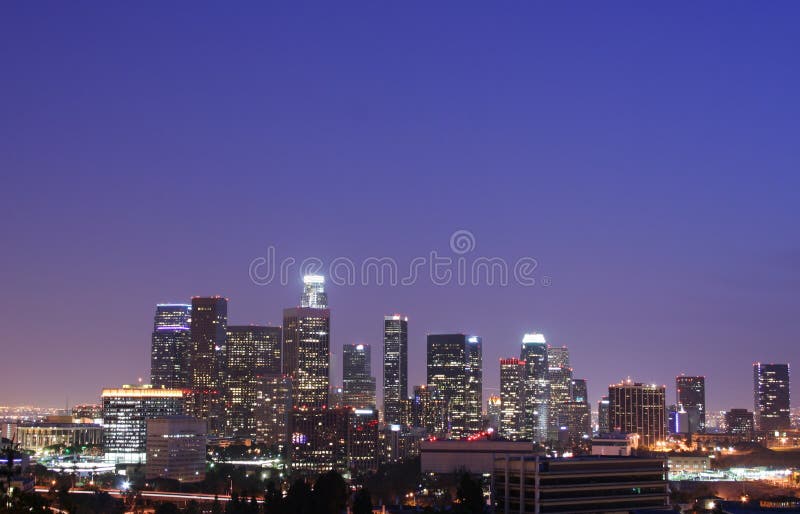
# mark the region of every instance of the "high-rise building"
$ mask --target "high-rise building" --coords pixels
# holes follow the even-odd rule
[[[609,386],[609,421],[611,429],[629,434],[639,434],[639,445],[650,448],[655,447],[657,443],[666,440],[666,419],[665,386],[635,383],[629,380]]]
[[[573,379],[571,386],[571,395],[573,401],[577,401],[588,402],[588,393],[586,381],[585,379]]]
[[[383,380],[384,421],[388,424],[399,424],[403,401],[407,399],[408,391],[408,318],[400,315],[384,316]]]
[[[569,354],[567,346],[556,347],[548,346],[548,379],[550,390],[548,429],[548,440],[555,441],[559,439],[560,428],[566,424],[566,416],[565,405],[572,400],[571,390],[572,372],[569,361]]]
[[[756,362],[753,366],[754,382],[754,412],[756,429],[760,431],[776,431],[791,429],[790,406],[790,380],[788,364],[765,364]]]
[[[145,472],[146,479],[166,478],[185,483],[200,482],[204,480],[206,467],[206,448],[207,442],[205,421],[185,416],[172,416],[168,417],[148,419],[146,429],[146,446],[147,456]]]
[[[189,388],[189,359],[191,339],[190,334],[191,304],[157,304],[152,337],[151,356],[151,384],[157,387],[175,388],[182,389]]]
[[[549,417],[550,390],[548,378],[548,350],[545,338],[542,334],[536,333],[524,334],[522,341],[520,359],[525,362],[524,389],[523,393],[524,401],[522,427],[522,439],[543,443],[547,440]]]
[[[492,394],[487,400],[486,406],[487,420],[487,427],[493,431],[498,431],[502,414],[502,401],[500,395]]]
[[[432,334],[427,336],[427,380],[429,386],[435,386],[445,402],[445,414],[449,431],[452,437],[460,437],[467,434],[479,432],[481,428],[482,386],[482,372],[481,339],[476,336],[469,336],[462,334]]]
[[[610,401],[608,396],[602,396],[598,403],[598,434],[605,434],[610,432],[609,418],[610,414],[609,405],[610,407]]]
[[[344,344],[342,353],[343,371],[343,402],[345,406],[354,407],[358,409],[373,409],[376,405],[376,386],[375,379],[371,373],[371,347],[367,344]]]
[[[267,373],[257,377],[257,383],[258,407],[255,413],[256,433],[256,441],[269,445],[281,445],[288,443],[288,430],[289,416],[291,409],[291,381],[288,376],[279,373],[273,374]]]
[[[687,422],[686,433],[704,432],[706,421],[705,376],[689,376],[681,375],[676,378],[676,400],[679,408],[682,407],[687,414]]]
[[[327,297],[324,292],[324,278],[314,275],[304,277],[305,288],[301,301],[301,307],[284,309],[284,320],[283,361],[284,371],[292,380],[292,406],[297,409],[313,409],[325,406],[328,400],[330,380],[329,354],[330,350],[330,312],[327,306]]]
[[[347,436],[352,408],[341,408],[322,408],[293,410],[290,416],[291,431],[288,452],[289,464],[291,471],[314,475],[323,473],[332,469],[344,471],[348,468],[347,451]]]
[[[502,437],[511,440],[518,440],[522,438],[522,415],[525,369],[525,361],[515,358],[500,359],[500,387],[501,411],[499,432]]]
[[[418,385],[414,387],[413,396],[408,403],[410,408],[408,425],[424,428],[429,435],[438,435],[444,433],[446,429],[445,402],[436,385]]]
[[[347,447],[348,467],[353,473],[360,474],[377,470],[379,462],[380,451],[379,432],[378,428],[379,424],[377,409],[352,409],[349,418],[347,440]]]
[[[185,391],[178,389],[154,388],[150,385],[136,386],[124,385],[120,388],[107,388],[102,390],[101,397],[103,405],[103,447],[106,458],[117,463],[145,463],[146,457],[147,420],[151,419],[185,414]]]
[[[226,395],[225,402],[225,434],[230,437],[243,437],[254,438],[257,434],[257,414],[260,409],[259,400],[259,382],[263,376],[280,374],[281,366],[281,345],[282,331],[280,327],[248,325],[227,327],[226,355],[227,371],[223,389]]]
[[[736,408],[728,410],[725,414],[726,433],[744,436],[746,438],[752,438],[754,433],[754,417],[753,413],[745,409]]]
[[[193,414],[196,418],[207,419],[209,435],[222,435],[225,427],[224,418],[224,379],[226,368],[227,299],[220,296],[213,297],[192,297],[191,318],[191,344],[189,361],[190,383],[194,403]]]

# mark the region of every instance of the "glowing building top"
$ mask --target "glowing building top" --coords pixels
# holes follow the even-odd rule
[[[301,307],[322,308],[328,308],[327,296],[324,290],[325,277],[321,275],[306,275],[303,277],[304,289],[301,299]]]

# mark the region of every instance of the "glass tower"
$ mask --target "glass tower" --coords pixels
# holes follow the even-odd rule
[[[678,406],[684,408],[688,415],[688,420],[689,424],[688,431],[692,433],[697,432],[703,432],[705,429],[706,418],[705,379],[703,376],[689,376],[681,375],[676,378],[676,398]]]
[[[548,349],[544,335],[537,333],[524,334],[521,347],[520,360],[525,361],[524,385],[523,390],[524,397],[522,427],[522,439],[542,443],[546,442],[548,429],[550,392],[548,377]]]
[[[344,344],[343,349],[343,405],[350,407],[354,407],[358,409],[374,409],[376,402],[376,386],[375,379],[371,374],[371,350],[370,345],[360,344]]]
[[[754,412],[756,429],[760,431],[777,431],[791,428],[790,409],[790,380],[788,364],[765,364],[756,362],[753,366],[754,378]]]
[[[208,420],[209,435],[222,435],[224,430],[224,398],[223,389],[225,372],[227,317],[227,299],[220,296],[192,298],[190,366],[190,383],[194,401],[193,416]]]
[[[157,387],[175,388],[182,389],[189,387],[189,348],[191,341],[190,334],[191,304],[157,304],[152,335],[151,358],[151,384]]]
[[[408,390],[408,318],[400,315],[384,316],[383,381],[384,419],[387,424],[400,424],[402,404],[407,398]]]

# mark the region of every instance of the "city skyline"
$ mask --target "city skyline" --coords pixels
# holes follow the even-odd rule
[[[707,413],[735,407],[752,409],[752,363],[797,363],[799,262],[796,142],[800,72],[795,63],[797,3],[752,10],[716,2],[689,7],[619,3],[595,10],[532,3],[493,10],[465,5],[399,6],[331,5],[301,10],[289,5],[168,7],[152,5],[39,5],[18,2],[4,6],[0,27],[8,51],[0,141],[4,253],[0,253],[2,349],[15,360],[0,376],[0,405],[97,403],[99,389],[150,377],[154,305],[220,295],[230,299],[228,325],[282,325],[283,309],[297,305],[302,285],[299,269],[283,283],[256,284],[249,265],[275,247],[278,258],[364,261],[389,256],[405,266],[419,256],[535,258],[537,285],[436,285],[425,279],[409,285],[328,286],[333,384],[341,384],[342,345],[370,344],[375,381],[380,384],[384,315],[408,315],[408,392],[425,381],[425,346],[427,334],[465,333],[482,337],[484,398],[499,393],[499,358],[518,357],[521,335],[539,331],[552,346],[568,346],[576,378],[586,378],[592,407],[610,384],[625,378],[667,386],[671,399],[676,375],[706,376]],[[454,252],[450,237],[462,230],[474,235],[472,247]]]

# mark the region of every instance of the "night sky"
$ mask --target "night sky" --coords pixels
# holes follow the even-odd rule
[[[0,314],[2,358],[0,404],[53,406],[97,401],[101,387],[147,379],[153,314],[156,302],[188,300],[191,295],[228,296],[230,323],[281,323],[281,309],[299,303],[300,279],[260,286],[250,282],[249,265],[274,245],[278,258],[394,257],[405,269],[415,256],[448,255],[452,232],[470,230],[477,244],[467,257],[536,258],[537,286],[434,286],[427,278],[412,286],[329,287],[334,351],[349,342],[371,343],[379,383],[383,315],[401,311],[410,317],[410,385],[425,382],[425,333],[462,331],[484,336],[485,396],[499,385],[498,357],[518,355],[522,333],[541,330],[553,345],[569,345],[576,377],[586,377],[593,405],[609,384],[625,377],[668,385],[668,401],[674,401],[674,377],[681,372],[706,375],[709,408],[752,407],[752,361],[800,363],[800,246],[799,235],[800,4],[796,2],[563,3],[373,2],[276,3],[168,2],[16,2],[0,4]]]

